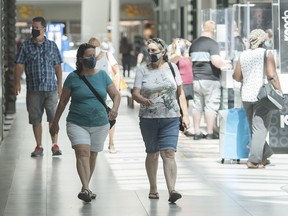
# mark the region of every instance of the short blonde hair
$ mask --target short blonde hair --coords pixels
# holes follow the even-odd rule
[[[90,44],[96,47],[100,47],[100,42],[97,38],[93,37],[91,37],[88,42]]]
[[[216,25],[214,21],[210,20],[209,20],[205,22],[203,26],[203,31],[206,32],[214,33],[216,29]]]

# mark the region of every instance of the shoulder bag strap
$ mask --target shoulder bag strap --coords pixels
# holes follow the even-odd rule
[[[176,77],[174,69],[171,63],[172,62],[167,62],[173,75],[173,76],[175,80],[175,75]]]
[[[267,50],[264,51],[263,66],[263,83],[265,83],[266,74],[267,72],[266,73],[267,67],[267,55],[266,57],[267,53]]]
[[[86,84],[96,97],[102,104],[105,108],[108,113],[111,109],[112,108],[108,107],[102,98],[91,84],[86,78],[84,75],[81,75],[77,72],[76,72],[77,74],[84,82]]]

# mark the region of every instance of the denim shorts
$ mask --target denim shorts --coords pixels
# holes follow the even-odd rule
[[[142,136],[145,144],[147,154],[148,153],[155,153],[160,151],[161,150],[172,150],[176,151],[177,150],[177,146],[179,133],[179,118],[177,117],[175,118],[140,118],[140,123],[139,123]]]
[[[90,151],[95,152],[99,152],[103,151],[104,145],[104,143],[109,132],[110,126],[109,124],[103,125],[105,126],[91,127],[80,126],[67,121],[66,126],[66,130],[72,146],[73,149],[75,145],[81,144],[85,144],[90,145]]]
[[[29,123],[33,125],[34,125],[38,124],[42,122],[42,117],[45,109],[47,117],[47,119],[48,123],[52,123],[55,114],[58,101],[58,91],[51,91],[47,92],[43,91],[27,91],[26,100],[26,105],[28,113],[29,119]]]

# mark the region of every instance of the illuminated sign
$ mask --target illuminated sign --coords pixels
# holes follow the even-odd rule
[[[43,16],[44,13],[42,9],[38,9],[33,7],[34,6],[21,5],[23,6],[19,6],[17,9],[19,17],[23,19],[29,19],[36,16]]]

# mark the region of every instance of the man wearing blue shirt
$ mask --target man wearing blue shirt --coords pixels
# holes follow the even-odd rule
[[[59,50],[55,42],[49,40],[45,37],[46,27],[46,20],[42,17],[35,17],[32,21],[32,38],[23,43],[20,48],[16,58],[16,64],[14,72],[14,91],[17,96],[21,90],[20,77],[22,72],[25,71],[26,79],[27,93],[26,104],[29,117],[29,122],[33,127],[34,136],[36,141],[36,146],[34,150],[31,154],[31,157],[43,156],[42,137],[42,117],[45,109],[49,126],[53,121],[59,96],[61,95],[62,87],[62,70],[61,66],[62,60]],[[52,138],[52,152],[53,156],[62,154],[57,144],[57,135]]]

